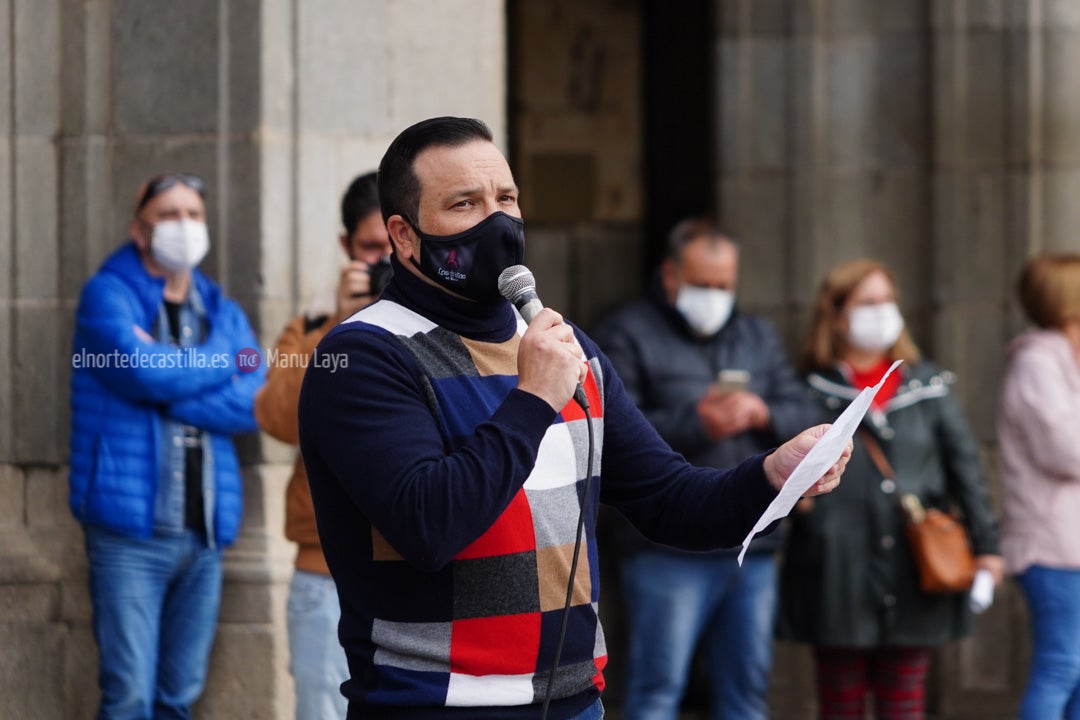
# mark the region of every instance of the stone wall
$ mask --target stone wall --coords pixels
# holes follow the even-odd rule
[[[264,346],[270,346],[289,317],[337,278],[340,196],[351,177],[374,168],[391,138],[408,124],[431,115],[468,115],[485,119],[506,147],[504,8],[499,0],[452,0],[435,4],[413,0],[0,0],[0,204],[0,417],[0,716],[7,718],[91,717],[98,698],[82,533],[67,509],[66,472],[70,341],[74,309],[81,286],[109,252],[122,243],[137,183],[161,171],[192,171],[206,178],[212,250],[203,266],[248,312]],[[240,539],[226,554],[226,584],[208,687],[197,713],[202,718],[287,718],[293,714],[284,625],[284,605],[293,549],[282,537],[284,492],[293,450],[263,438],[240,439],[245,466],[246,516]]]
[[[1080,7],[1068,1],[1036,0],[882,0],[870,3],[857,0],[716,0],[717,126],[716,207],[727,225],[744,238],[743,298],[749,305],[774,316],[793,347],[807,325],[816,285],[832,265],[860,256],[878,256],[895,270],[904,308],[918,342],[931,358],[959,373],[958,393],[982,445],[995,500],[997,495],[994,419],[1005,344],[1023,325],[1015,300],[1016,274],[1027,255],[1046,249],[1080,249],[1075,203],[1064,201],[1077,187],[1080,103],[1065,71],[1080,59]],[[1013,717],[1027,670],[1026,612],[1015,586],[1006,582],[972,638],[942,648],[932,669],[930,711],[935,717]],[[779,717],[813,715],[812,667],[804,649],[781,645],[773,698]]]
[[[0,0],[0,253],[0,442],[0,716],[7,718],[90,717],[98,695],[82,536],[66,507],[69,355],[73,313],[81,285],[122,238],[138,181],[167,169],[196,172],[208,179],[212,253],[203,266],[242,302],[267,347],[290,316],[332,284],[341,257],[336,245],[339,197],[350,178],[374,167],[390,139],[407,124],[431,115],[456,114],[485,118],[512,157],[528,222],[528,257],[546,301],[587,327],[612,306],[640,292],[649,201],[643,190],[642,2],[622,0],[184,0]],[[1080,5],[1067,0],[713,0],[713,127],[713,203],[721,221],[743,240],[742,304],[775,319],[792,347],[805,326],[816,285],[828,267],[857,255],[876,254],[895,268],[915,335],[931,357],[959,372],[961,397],[994,470],[993,414],[1004,344],[1023,324],[1013,299],[1016,272],[1027,255],[1045,249],[1079,249],[1080,101],[1071,72],[1080,61]],[[293,450],[263,438],[242,438],[248,508],[241,539],[227,554],[226,588],[210,680],[198,717],[284,718],[292,715],[283,612],[292,548],[282,537],[283,494]],[[1027,659],[1026,616],[1018,593],[1008,584],[973,638],[939,652],[931,688],[933,710],[942,718],[1010,716],[1023,683]],[[802,649],[782,646],[774,694],[778,717],[805,717],[813,709],[810,666]],[[617,717],[618,658],[612,658],[611,705]],[[617,588],[609,570],[606,598]]]

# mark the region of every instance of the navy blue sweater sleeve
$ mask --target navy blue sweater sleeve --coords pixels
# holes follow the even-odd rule
[[[751,456],[734,468],[720,470],[693,466],[669,447],[632,402],[610,362],[591,341],[579,333],[579,338],[588,353],[597,355],[604,380],[604,432],[601,500],[614,506],[651,540],[687,550],[702,550],[739,545],[776,494],[764,475],[763,461],[766,454]]]
[[[447,452],[425,395],[426,382],[415,361],[390,334],[362,323],[352,323],[330,333],[318,346],[319,355],[339,354],[343,360],[336,369],[312,365],[306,373],[299,402],[300,448],[316,500],[320,483],[335,483],[398,553],[417,568],[437,572],[492,525],[522,487],[533,467],[541,441],[556,412],[539,397],[513,389],[488,421],[479,424],[471,438],[453,452]],[[334,513],[335,508],[315,505],[321,526],[323,513]]]

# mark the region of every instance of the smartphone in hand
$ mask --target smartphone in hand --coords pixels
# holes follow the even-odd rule
[[[750,375],[749,371],[741,369],[723,369],[717,375],[717,385],[720,393],[730,393],[744,390],[748,386],[750,379]]]

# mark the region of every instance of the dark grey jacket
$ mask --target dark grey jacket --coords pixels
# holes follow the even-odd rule
[[[837,490],[814,499],[810,512],[793,511],[781,580],[778,638],[815,644],[869,647],[884,645],[934,646],[968,633],[972,624],[965,593],[946,595],[923,593],[918,585],[917,572],[904,537],[903,520],[897,499],[901,493],[914,492],[925,506],[947,509],[952,504],[963,512],[975,554],[998,554],[998,532],[981,469],[977,444],[950,388],[954,376],[925,362],[901,366],[902,381],[897,393],[881,411],[870,412],[862,425],[873,434],[897,476],[895,483],[887,482],[874,464],[856,432],[854,451]],[[807,379],[820,402],[824,421],[832,421],[858,393],[838,369],[811,374]]]
[[[657,288],[650,297],[629,305],[606,320],[592,335],[611,360],[629,395],[665,441],[695,465],[714,467],[733,467],[747,457],[773,448],[811,425],[819,413],[801,381],[793,372],[773,326],[766,320],[734,310],[730,319],[715,335],[702,339],[695,337],[677,311],[661,299]],[[767,432],[748,432],[718,441],[709,440],[695,407],[721,369],[743,369],[750,372],[749,391],[761,396],[770,409],[771,429]],[[754,551],[776,551],[781,543],[779,532],[757,538],[750,547]],[[620,539],[626,551],[655,546],[640,538],[624,537]]]

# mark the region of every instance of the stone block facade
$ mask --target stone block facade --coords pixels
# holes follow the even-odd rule
[[[13,60],[0,65],[0,263],[0,423],[0,716],[7,718],[91,717],[97,702],[96,665],[82,532],[67,508],[68,385],[74,309],[83,283],[124,239],[137,184],[160,171],[194,172],[206,179],[212,250],[202,267],[244,306],[264,346],[270,346],[288,319],[337,276],[340,195],[353,176],[375,168],[390,139],[407,124],[431,115],[465,115],[485,118],[505,148],[505,11],[496,0],[453,0],[433,6],[414,0],[191,0],[1,0],[0,56]],[[288,718],[293,704],[284,622],[285,600],[294,549],[283,537],[284,493],[294,451],[270,440],[249,436],[238,440],[245,467],[245,519],[239,540],[226,554],[225,589],[206,693],[196,708],[199,718]]]
[[[465,115],[486,119],[515,168],[528,225],[528,257],[546,302],[587,328],[609,310],[642,290],[647,250],[659,241],[643,231],[652,200],[645,196],[646,88],[645,8],[681,11],[656,0],[75,0],[0,0],[0,90],[0,372],[0,716],[7,718],[89,717],[98,697],[82,532],[66,508],[69,355],[74,310],[82,284],[124,237],[135,189],[144,178],[163,171],[195,172],[207,179],[212,252],[203,265],[247,311],[267,347],[290,317],[329,287],[343,258],[337,246],[340,196],[352,176],[373,169],[395,133],[424,116]],[[710,83],[709,191],[716,216],[743,242],[742,305],[773,318],[792,348],[808,321],[810,299],[827,267],[858,255],[876,255],[894,267],[915,336],[933,358],[959,372],[959,390],[994,478],[993,414],[1004,344],[1023,324],[1013,298],[1016,273],[1026,256],[1045,249],[1080,250],[1080,93],[1071,79],[1080,57],[1080,4],[1065,0],[712,0],[706,54]],[[284,607],[293,549],[282,537],[284,489],[294,451],[266,438],[242,437],[247,512],[240,539],[227,554],[225,593],[208,686],[198,718],[291,718]],[[939,652],[931,692],[937,718],[1009,717],[1022,684],[1027,651],[1024,606],[1007,586],[973,638]],[[803,648],[780,646],[774,688],[776,717],[804,717],[813,712],[809,659]],[[617,718],[619,678],[613,673],[609,706]],[[608,569],[606,602],[617,602],[616,580]],[[608,633],[613,654],[621,648],[616,624]]]

